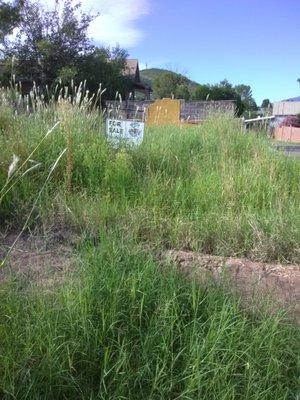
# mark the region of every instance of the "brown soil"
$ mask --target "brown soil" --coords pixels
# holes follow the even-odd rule
[[[288,315],[300,325],[300,266],[294,265],[290,265],[270,264],[258,262],[253,262],[245,259],[229,258],[225,258],[200,254],[195,252],[175,251],[170,251],[166,254],[168,259],[177,263],[182,271],[189,277],[196,276],[196,279],[202,282],[212,281],[239,295],[244,306],[252,308],[254,306],[256,310],[264,304],[270,312],[274,312],[280,309],[286,310]]]
[[[20,238],[7,260],[4,266],[0,270],[0,284],[13,277],[19,278],[29,283],[33,283],[46,288],[65,282],[67,276],[74,270],[75,264],[75,258],[71,247],[62,243],[58,238],[28,235]],[[5,257],[10,247],[16,238],[16,234],[10,234],[5,236],[0,234],[0,261]]]

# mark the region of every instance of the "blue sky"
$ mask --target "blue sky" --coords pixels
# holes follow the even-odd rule
[[[184,1],[174,0],[82,0],[83,5],[86,9],[100,12],[100,16],[92,24],[90,34],[98,44],[114,45],[118,42],[123,47],[127,48],[132,58],[138,58],[141,66],[170,68],[185,74],[190,78],[200,83],[215,83],[225,78],[235,84],[241,83],[250,84],[256,101],[260,104],[263,98],[269,98],[273,101],[300,95],[300,87],[297,81],[300,75],[300,0],[188,0]]]

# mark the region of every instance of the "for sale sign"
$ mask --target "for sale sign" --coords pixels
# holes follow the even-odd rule
[[[114,146],[118,146],[123,143],[132,146],[138,146],[142,143],[144,134],[144,123],[137,121],[132,120],[128,120],[106,119],[106,130],[108,141]]]

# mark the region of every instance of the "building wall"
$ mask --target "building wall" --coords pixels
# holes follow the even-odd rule
[[[105,105],[106,107],[106,114],[108,117],[122,119],[135,119],[139,120],[144,121],[146,117],[148,106],[154,102],[150,100],[138,101],[128,100],[123,102],[115,101],[106,101]]]
[[[234,101],[182,101],[181,108],[181,119],[185,120],[200,121],[207,118],[211,115],[218,114],[228,114],[234,117],[236,107]]]
[[[192,121],[199,122],[214,114],[228,114],[234,117],[236,108],[234,101],[194,101],[174,100],[175,103],[180,102],[179,121]],[[149,106],[155,102],[150,100],[138,101],[127,100],[122,102],[116,101],[106,101],[106,111],[107,115],[113,118],[126,119],[132,119],[145,120],[147,116]],[[164,100],[168,100],[167,104],[172,108],[172,99],[162,99]],[[166,105],[164,105],[164,109],[166,109]]]
[[[274,102],[273,105],[273,115],[278,116],[296,115],[300,113],[300,102],[295,102],[289,101],[291,102],[287,102],[281,101],[283,102]]]

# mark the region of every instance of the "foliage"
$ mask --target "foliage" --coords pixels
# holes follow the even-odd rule
[[[159,68],[148,68],[140,71],[140,74],[142,82],[147,85],[153,88],[153,84],[156,78],[157,78],[161,75],[168,73],[180,75],[176,72],[170,70]],[[189,78],[185,77],[186,79],[184,84],[187,84],[189,90],[191,94],[195,88],[195,87],[199,84],[194,81],[190,80]]]
[[[300,127],[300,115],[294,116],[291,115],[284,118],[282,122],[281,121],[280,126],[285,126]]]
[[[224,80],[219,83],[214,85],[204,84],[206,85],[199,85],[195,90],[193,94],[193,100],[201,100],[203,101],[208,100],[233,100],[236,102],[237,114],[239,117],[244,112],[245,106],[241,98],[241,96],[235,89],[227,80]]]
[[[241,100],[243,103],[246,111],[257,111],[258,109],[257,105],[252,95],[252,90],[250,86],[248,85],[241,84],[235,86],[234,89],[235,90],[237,94],[241,96]]]
[[[195,90],[193,94],[193,100],[234,100],[236,103],[237,111],[237,115],[239,116],[246,112],[249,113],[254,112],[258,109],[254,99],[253,99],[251,87],[247,85],[242,84],[234,86],[229,82],[226,79],[217,84],[211,85],[207,84],[199,85]]]
[[[183,98],[187,101],[190,97],[189,84],[189,80],[185,76],[172,72],[166,72],[159,75],[154,79],[153,84],[153,93],[155,98],[168,98],[173,97],[177,99]]]
[[[117,92],[124,98],[126,93],[133,91],[133,82],[131,78],[132,77],[124,76],[120,73],[125,69],[127,55],[128,56],[127,52],[119,47],[111,49],[109,48],[95,48],[94,51],[80,59],[77,77],[77,81],[82,81],[86,80],[88,89],[92,92],[97,92],[100,83],[106,90],[103,96],[103,99],[108,98],[110,99],[115,98]]]
[[[191,95],[190,92],[189,87],[186,83],[184,84],[178,84],[175,90],[175,98],[180,99],[189,100]]]
[[[271,105],[271,104],[269,99],[265,99],[262,101],[261,108],[266,109],[270,107]]]
[[[26,2],[21,10],[19,25],[18,23],[19,32],[15,41],[6,45],[4,52],[5,56],[10,58],[14,56],[17,61],[16,70],[17,75],[21,77],[25,77],[33,81],[44,83],[53,82],[61,69],[66,67],[75,68],[78,64],[80,57],[91,52],[92,48],[91,44],[87,36],[87,29],[93,17],[81,12],[79,4],[73,5],[72,0],[66,0],[62,1],[56,1],[54,10],[48,11],[43,8],[40,3]],[[58,8],[62,6],[61,10]]]
[[[56,82],[59,83],[64,86],[68,86],[72,80],[74,80],[77,78],[78,72],[77,68],[74,66],[65,66],[58,70],[57,73]]]
[[[96,93],[100,84],[107,89],[104,97],[114,98],[118,91],[122,96],[132,88],[131,79],[121,76],[124,68],[127,55],[126,51],[118,47],[112,49],[94,47],[87,35],[87,30],[94,16],[81,12],[80,2],[76,4],[71,0],[59,0],[55,2],[55,8],[48,12],[39,2],[27,0],[19,10],[17,22],[19,32],[16,39],[11,42],[7,42],[4,48],[4,55],[10,70],[17,75],[17,80],[34,81],[43,87],[59,82],[63,85],[70,85],[72,80],[76,82],[87,80],[87,87],[92,93]],[[11,74],[6,77],[9,78]]]
[[[23,0],[15,0],[13,3],[0,0],[0,43],[4,45],[6,36],[12,33],[13,29],[17,26],[20,21],[20,12],[22,7],[24,3]]]

